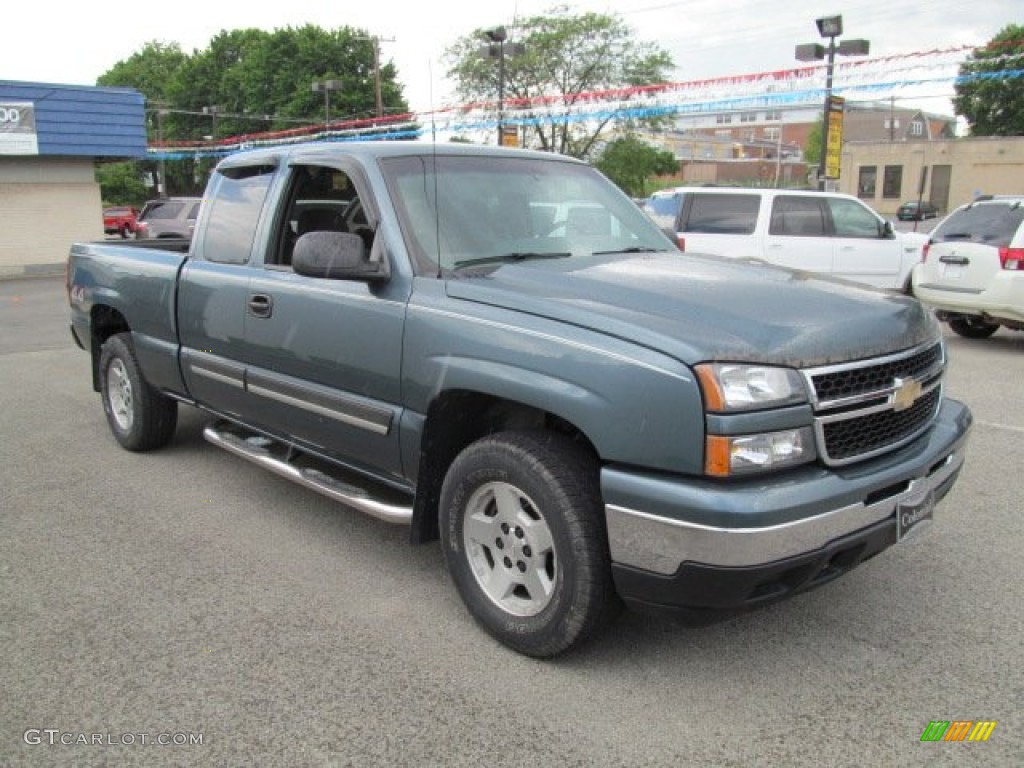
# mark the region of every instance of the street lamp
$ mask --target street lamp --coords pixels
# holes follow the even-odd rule
[[[819,43],[812,43],[797,45],[795,55],[798,61],[812,61],[826,59],[826,81],[821,150],[818,173],[819,189],[824,189],[826,182],[826,157],[828,149],[830,114],[833,108],[832,90],[835,55],[868,55],[870,42],[862,39],[841,41],[837,47],[835,39],[843,34],[842,15],[817,18],[816,23],[820,36],[829,40],[827,48]]]
[[[312,82],[312,91],[317,93],[322,92],[325,94],[325,125],[329,125],[330,121],[330,95],[331,91],[339,91],[343,89],[343,82],[339,80],[327,80],[323,81],[316,81]]]
[[[518,43],[509,43],[506,51],[507,31],[505,27],[501,26],[484,32],[485,37],[490,41],[488,46],[483,49],[483,54],[491,58],[497,58],[499,62],[498,89],[497,95],[498,127],[498,145],[504,144],[503,119],[504,84],[506,79],[505,70],[505,60],[506,52],[511,55],[521,55],[525,50],[525,45]]]

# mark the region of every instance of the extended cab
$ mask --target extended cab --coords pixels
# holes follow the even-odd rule
[[[741,259],[756,259],[785,267],[829,275],[882,288],[910,292],[912,268],[920,261],[927,238],[924,234],[896,231],[892,224],[855,197],[838,193],[754,188],[730,188],[680,187],[659,191],[649,198],[644,208],[660,226],[672,228],[677,233],[681,248],[689,253],[707,253]]]
[[[608,621],[620,604],[676,612],[700,623],[771,603],[832,580],[924,527],[960,472],[972,414],[942,393],[947,355],[938,323],[915,299],[765,265],[682,254],[636,205],[589,165],[555,155],[500,148],[390,142],[310,145],[237,154],[221,161],[210,181],[191,244],[75,244],[70,251],[68,287],[74,338],[91,355],[93,380],[115,440],[129,450],[157,449],[172,440],[180,402],[210,413],[206,437],[217,446],[383,520],[409,525],[413,543],[437,539],[454,582],[472,615],[487,631],[521,653],[549,657],[573,647]]]

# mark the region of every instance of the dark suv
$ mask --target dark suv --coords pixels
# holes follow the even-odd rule
[[[138,219],[136,231],[136,239],[180,238],[190,239],[195,225],[202,199],[197,197],[174,197],[147,202]]]

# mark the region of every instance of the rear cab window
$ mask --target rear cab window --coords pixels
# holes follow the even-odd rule
[[[207,261],[230,264],[246,264],[249,259],[257,227],[276,167],[268,165],[223,168],[217,171],[211,184],[210,210],[203,239],[202,255]]]

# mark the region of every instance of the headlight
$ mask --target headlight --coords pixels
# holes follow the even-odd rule
[[[710,435],[706,438],[705,471],[709,476],[723,477],[780,469],[814,460],[815,454],[813,434],[809,427],[754,435],[734,436]]]
[[[792,369],[759,365],[716,363],[697,365],[696,370],[708,411],[715,412],[736,412],[806,402],[806,395],[803,382],[798,372]]]

